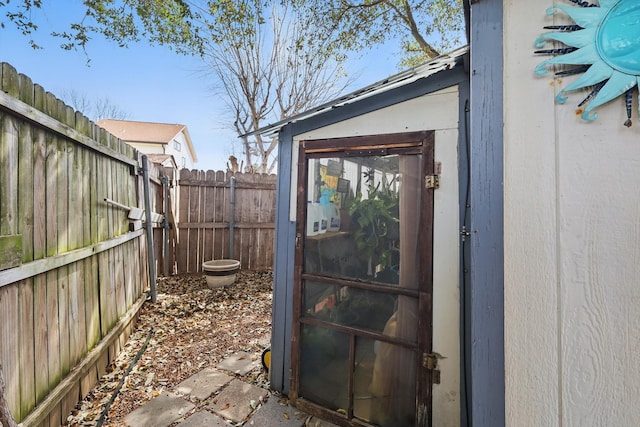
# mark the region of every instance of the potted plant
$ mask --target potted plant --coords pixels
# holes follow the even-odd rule
[[[394,254],[397,250],[397,244],[399,236],[399,203],[398,193],[392,189],[390,184],[380,183],[374,186],[373,179],[369,179],[367,183],[368,194],[366,198],[359,191],[349,205],[349,213],[351,217],[351,226],[357,251],[365,262],[368,277],[376,275],[380,280],[384,274],[388,274],[395,263]],[[372,176],[371,170],[368,175]]]

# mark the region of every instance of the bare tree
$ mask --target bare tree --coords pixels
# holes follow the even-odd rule
[[[277,139],[266,139],[259,135],[248,135],[269,123],[281,120],[292,116],[322,102],[335,97],[347,86],[348,81],[338,62],[329,59],[322,49],[322,39],[316,34],[311,38],[313,29],[303,27],[286,6],[277,7],[274,1],[268,10],[270,19],[263,18],[261,1],[252,2],[247,0],[234,4],[233,14],[242,9],[248,16],[243,25],[231,25],[221,33],[218,25],[217,33],[211,37],[212,43],[207,47],[205,56],[212,72],[220,83],[218,90],[223,91],[229,109],[233,116],[233,128],[241,138],[246,167],[250,172],[271,173],[275,169]]]
[[[117,105],[111,102],[110,98],[104,97],[105,98],[96,99],[95,101],[93,113],[93,120],[98,121],[104,119],[113,119],[124,120],[129,118],[130,114],[123,110]]]
[[[72,89],[63,92],[61,96],[67,104],[76,110],[81,112],[92,120],[96,122],[103,119],[114,119],[123,120],[128,119],[130,115],[115,104],[107,97],[95,99],[90,99],[86,94],[78,92]]]

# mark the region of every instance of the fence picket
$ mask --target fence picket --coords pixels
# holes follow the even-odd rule
[[[20,414],[19,351],[15,350],[19,348],[18,336],[15,332],[19,330],[18,319],[18,287],[22,284],[20,283],[0,288],[0,306],[4,308],[0,312],[0,344],[0,357],[2,361],[3,371],[6,383],[5,394],[9,408],[16,419]]]
[[[34,329],[35,333],[34,342],[34,351],[37,356],[35,359],[35,405],[40,404],[47,394],[49,383],[48,379],[49,377],[48,371],[49,367],[48,360],[48,340],[47,307],[49,303],[46,296],[47,289],[46,274],[41,274],[34,277],[33,281],[34,285]]]
[[[54,270],[46,273],[46,281],[47,333],[47,352],[49,385],[48,389],[53,389],[57,383],[61,380],[60,359],[60,341],[59,337],[60,333],[58,315],[58,271]]]
[[[19,363],[20,385],[20,411],[18,415],[21,418],[25,417],[28,413],[36,404],[36,379],[34,345],[35,338],[34,317],[34,282],[32,278],[24,280],[18,289],[19,336]]]

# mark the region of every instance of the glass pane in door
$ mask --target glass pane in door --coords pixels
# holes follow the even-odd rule
[[[415,374],[415,367],[416,359],[414,351],[391,344],[366,338],[357,338],[356,345],[354,379],[354,417],[385,427],[410,427],[415,425],[416,401]]]
[[[302,325],[301,335],[300,386],[299,394],[306,398],[333,410],[348,408],[349,349],[349,335],[322,327],[307,325]]]
[[[413,342],[417,340],[415,327],[406,326],[416,324],[418,304],[416,297],[398,295],[345,286],[340,286],[316,281],[306,280],[303,283],[303,317],[308,317],[343,326],[353,327],[402,339]],[[400,318],[402,327],[398,327]]]
[[[310,159],[308,162],[304,268],[306,273],[337,277],[415,289],[418,285],[415,274],[418,258],[418,208],[417,203],[420,168],[420,155],[386,155],[385,156],[345,157]],[[408,271],[401,272],[401,266]]]

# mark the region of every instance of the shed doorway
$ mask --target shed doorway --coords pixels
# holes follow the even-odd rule
[[[296,406],[343,426],[431,426],[431,395],[436,365],[431,355],[433,327],[432,299],[433,291],[433,222],[434,132],[426,131],[399,134],[301,141],[298,166],[296,250],[290,399]]]

